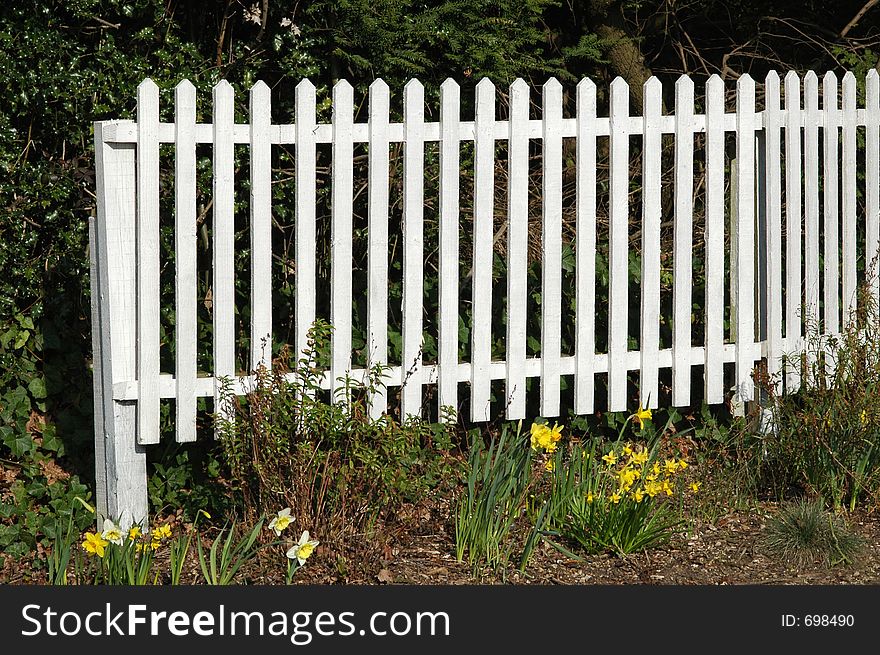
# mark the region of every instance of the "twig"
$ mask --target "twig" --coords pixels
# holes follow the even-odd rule
[[[873,6],[877,4],[878,0],[868,0],[866,3],[840,32],[840,38],[845,38],[849,31],[857,25],[861,19]]]

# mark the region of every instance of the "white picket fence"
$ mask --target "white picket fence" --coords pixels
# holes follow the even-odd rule
[[[459,383],[469,383],[472,421],[489,420],[491,380],[505,380],[506,418],[518,419],[526,413],[526,378],[539,377],[541,415],[559,414],[561,376],[573,376],[575,413],[593,413],[596,374],[607,374],[608,411],[633,409],[627,390],[628,374],[637,372],[642,403],[657,406],[659,369],[672,368],[672,405],[690,405],[692,366],[703,367],[705,401],[720,404],[731,391],[737,403],[753,398],[752,368],[762,358],[786,390],[798,389],[800,370],[783,364],[783,355],[802,350],[805,324],[821,324],[824,333],[836,334],[856,303],[857,260],[874,261],[880,236],[880,80],[870,71],[863,104],[857,100],[856,79],[826,74],[821,86],[815,73],[785,75],[783,99],[776,72],[765,78],[762,110],[757,111],[755,82],[746,74],[736,83],[736,112],[726,112],[723,80],[714,75],[705,86],[705,113],[694,113],[694,82],[683,76],[675,85],[673,111],[663,114],[660,81],[651,78],[644,86],[644,116],[630,116],[627,84],[620,78],[610,84],[609,116],[597,116],[597,87],[587,78],[577,85],[575,117],[563,118],[563,87],[552,79],[543,86],[541,119],[529,118],[530,89],[522,79],[509,86],[507,120],[496,119],[496,89],[488,79],[477,84],[474,121],[460,120],[460,87],[450,79],[441,86],[439,122],[425,122],[424,87],[415,79],[403,89],[403,123],[390,122],[390,89],[379,79],[369,88],[369,122],[355,124],[353,88],[343,80],[332,89],[333,122],[316,123],[316,88],[306,79],[295,88],[296,124],[272,124],[269,87],[259,81],[250,91],[250,123],[235,123],[233,88],[223,80],[213,90],[213,123],[196,124],[196,92],[188,80],[175,87],[175,123],[159,122],[159,89],[148,79],[138,87],[137,121],[95,122],[98,213],[91,233],[98,503],[102,515],[143,519],[147,513],[144,445],[159,442],[160,399],[175,399],[176,440],[195,440],[197,397],[214,397],[218,411],[220,380],[230,377],[241,394],[252,380],[235,366],[233,148],[244,143],[250,150],[251,336],[250,370],[270,363],[273,318],[271,281],[272,147],[280,144],[295,145],[296,353],[303,349],[316,314],[316,146],[332,143],[331,365],[324,378],[325,388],[346,374],[362,379],[364,369],[352,370],[353,147],[357,142],[369,144],[367,327],[370,363],[388,364],[387,388],[399,387],[402,413],[420,413],[425,385],[436,384],[438,405],[457,405]],[[212,252],[213,376],[197,375],[196,144],[213,144]],[[160,144],[175,144],[175,371],[160,371]],[[438,361],[423,362],[425,143],[440,142]],[[404,144],[402,361],[388,362],[389,144]],[[542,260],[540,357],[526,357],[529,140],[540,140],[542,151]],[[491,357],[495,145],[508,142],[506,354],[502,362]],[[562,213],[563,141],[576,138],[576,342],[573,354],[561,353],[563,228]],[[469,361],[459,361],[460,237],[460,143],[474,143],[472,326]],[[628,349],[631,136],[641,136],[641,304],[639,350]],[[703,193],[706,285],[705,305],[695,311],[692,290],[695,164],[706,173]],[[661,224],[672,220],[673,334],[671,348],[660,348]],[[602,183],[608,184],[608,307],[596,305],[597,200]],[[662,216],[661,144],[664,133],[674,140],[673,216]],[[607,180],[597,179],[597,143],[606,137],[611,164]],[[607,352],[596,352],[596,312],[608,314]],[[692,344],[692,312],[704,311],[705,343]],[[370,401],[373,416],[386,410],[388,398],[381,390]],[[857,217],[858,172],[863,173],[864,213]],[[734,388],[725,388],[724,363],[735,365]],[[725,136],[735,134],[735,164],[725,153]],[[864,159],[857,155],[857,132],[864,129]],[[696,134],[705,134],[699,157],[694,145]],[[735,321],[725,338],[724,317]],[[724,305],[726,287],[735,311]]]

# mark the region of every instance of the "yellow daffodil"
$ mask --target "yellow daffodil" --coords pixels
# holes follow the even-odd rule
[[[652,498],[656,496],[660,491],[660,485],[653,480],[647,479],[644,486],[645,492],[648,496]]]
[[[637,452],[632,455],[632,459],[633,463],[641,465],[645,464],[647,460],[648,456],[647,451],[644,450]]]
[[[531,436],[530,441],[532,449],[536,451],[542,449],[549,453],[554,453],[558,442],[561,438],[562,427],[557,423],[551,428],[544,424],[533,423],[530,429]]]
[[[588,492],[586,499],[586,501],[589,505],[590,504],[593,502],[594,498],[592,492]]]
[[[268,528],[274,530],[277,536],[280,536],[283,530],[284,530],[294,521],[294,517],[290,516],[291,509],[287,507],[278,512],[268,525]]]
[[[602,460],[609,465],[614,465],[617,460],[617,456],[614,451],[610,451],[610,452],[602,457]]]
[[[633,450],[631,446],[627,443],[628,444],[625,444],[622,450],[623,455],[629,455],[633,453]]]
[[[697,493],[698,492],[700,487],[700,483],[698,482],[694,482],[690,485],[693,493]]]
[[[862,426],[866,425],[868,422],[868,417],[867,412],[866,410],[862,410],[860,414],[860,422]]]
[[[615,493],[611,494],[609,498],[612,503],[615,504],[619,503],[621,499],[621,495],[619,493],[615,492]]]
[[[297,560],[300,566],[304,565],[306,561],[319,543],[319,541],[309,539],[310,535],[306,529],[302,534],[297,544],[290,548],[286,554],[287,558]]]
[[[129,540],[135,540],[139,538],[141,534],[141,530],[140,526],[135,525],[130,528],[128,532],[128,536]]]
[[[686,469],[688,467],[688,463],[683,459],[681,459],[678,463],[679,468],[682,470]]]
[[[652,411],[649,409],[643,409],[640,404],[637,412],[631,416],[639,425],[639,428],[644,428],[644,420],[650,420],[652,417]]]
[[[642,502],[642,499],[643,501],[645,495],[644,491],[640,488],[637,488],[632,494],[632,498],[638,503]]]
[[[204,515],[206,518],[210,520],[212,518],[210,514],[206,511],[202,509],[200,509],[199,512],[199,514]]]
[[[171,530],[169,524],[165,524],[153,530],[153,539],[160,540],[166,539],[171,537]]]
[[[123,533],[121,527],[108,518],[105,518],[103,522],[103,529],[101,534],[101,538],[109,542],[121,546],[123,543]]]
[[[668,497],[669,496],[673,495],[673,492],[671,487],[669,484],[668,480],[664,480],[661,487],[661,491],[666,493]]]
[[[673,459],[668,459],[664,461],[664,471],[667,475],[671,475],[675,473],[678,469],[678,463]]]
[[[552,459],[548,459],[544,466],[544,469],[549,472],[553,471],[555,467],[554,462]]]
[[[100,535],[89,532],[85,536],[82,546],[87,552],[98,555],[96,556],[103,558],[105,551],[105,549],[110,543],[104,539]]]

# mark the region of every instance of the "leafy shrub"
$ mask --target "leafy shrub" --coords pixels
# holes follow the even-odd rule
[[[771,430],[755,439],[754,462],[764,485],[780,499],[792,492],[818,495],[835,509],[845,505],[853,510],[862,499],[869,498],[876,503],[880,489],[880,329],[876,317],[876,304],[867,292],[859,297],[859,309],[846,324],[839,336],[820,335],[816,326],[811,326],[808,335],[805,361],[790,363],[803,366],[805,373],[800,390],[796,394],[776,396],[772,380],[765,380],[763,386],[772,416]]]
[[[234,406],[234,421],[218,420],[221,442],[235,482],[242,495],[247,512],[257,516],[267,507],[289,507],[299,523],[311,527],[328,541],[342,539],[369,528],[382,516],[389,516],[404,502],[417,500],[435,487],[453,478],[452,459],[446,456],[451,446],[451,421],[433,426],[411,417],[400,423],[387,414],[372,420],[368,414],[368,398],[381,384],[381,369],[372,369],[364,386],[347,381],[346,392],[331,400],[321,388],[316,365],[327,345],[331,329],[327,323],[317,320],[310,333],[310,348],[292,370],[285,352],[269,372],[263,367],[255,373],[255,384],[244,397],[237,397],[227,385],[221,400]]]

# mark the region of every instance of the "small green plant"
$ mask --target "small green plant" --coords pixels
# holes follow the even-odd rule
[[[825,509],[821,498],[812,500],[800,499],[783,503],[776,514],[768,521],[763,539],[764,546],[768,553],[798,567],[813,563],[822,562],[828,566],[834,566],[842,563],[851,564],[865,542],[850,530],[844,521]]]
[[[208,585],[223,586],[231,584],[235,576],[244,564],[251,560],[257,553],[257,539],[266,517],[262,515],[257,522],[249,531],[245,531],[236,542],[235,537],[237,533],[237,522],[233,521],[230,526],[222,528],[206,553],[200,539],[196,541],[201,574]]]
[[[478,434],[472,443],[468,461],[467,491],[456,507],[455,524],[456,558],[460,563],[467,554],[469,563],[475,570],[482,564],[494,569],[503,569],[508,563],[514,547],[510,536],[514,526],[523,514],[532,481],[532,450],[527,447],[520,433],[521,423],[512,431],[505,424],[497,440],[493,434],[487,448]],[[525,543],[529,549],[534,547],[534,536]]]
[[[590,439],[587,445],[572,442],[566,456],[560,451],[555,455],[550,506],[550,522],[552,533],[577,544],[590,554],[608,551],[623,555],[643,550],[666,541],[682,522],[680,503],[670,502],[681,498],[684,492],[684,484],[679,474],[689,465],[684,459],[667,458],[660,462],[657,438],[636,446],[622,438],[627,426],[633,420],[637,420],[642,431],[652,412],[641,409],[628,418],[620,429],[617,440],[606,449],[599,438]]]
[[[327,542],[338,542],[372,530],[379,520],[406,502],[414,502],[440,486],[453,485],[457,477],[454,458],[449,455],[454,418],[448,416],[442,424],[430,425],[413,416],[400,421],[387,414],[371,419],[369,409],[370,400],[382,386],[383,368],[373,367],[362,385],[347,379],[342,390],[334,399],[322,388],[319,373],[327,355],[331,326],[319,319],[310,330],[309,350],[291,367],[289,352],[283,351],[270,371],[262,367],[255,372],[253,388],[242,398],[226,388],[223,400],[235,408],[235,421],[217,420],[222,444],[232,475],[241,492],[247,515],[254,516],[268,506],[289,506],[297,520],[322,534]]]
[[[771,429],[753,438],[756,445],[753,460],[764,486],[780,500],[793,493],[819,496],[832,508],[848,507],[852,511],[866,497],[876,502],[880,488],[880,345],[880,326],[876,318],[877,305],[866,288],[859,296],[858,310],[846,321],[842,333],[836,336],[820,335],[816,326],[809,326],[805,356],[790,359],[788,366],[801,368],[801,389],[795,394],[777,395],[778,380],[759,378],[772,416]]]

